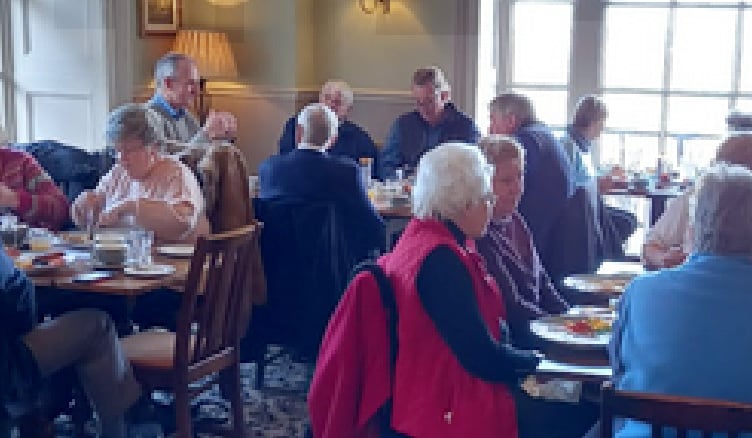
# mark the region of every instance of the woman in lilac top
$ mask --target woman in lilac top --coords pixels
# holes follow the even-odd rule
[[[553,285],[540,260],[527,225],[517,209],[524,187],[524,151],[516,140],[505,136],[493,135],[480,140],[479,145],[490,163],[494,165],[493,190],[497,198],[491,221],[487,228],[486,235],[476,241],[478,250],[485,259],[489,273],[494,276],[501,291],[505,304],[512,343],[519,348],[535,348],[535,342],[529,330],[529,321],[544,316],[566,312],[569,306]],[[526,438],[561,438],[582,436],[597,419],[598,408],[586,402],[576,403],[557,402],[534,398],[521,391],[517,391],[514,396],[517,407],[519,436]]]
[[[512,339],[516,345],[530,346],[531,341],[528,326],[529,321],[546,315],[563,313],[570,307],[553,285],[540,260],[529,230],[523,218],[516,210],[524,189],[524,151],[517,141],[509,137],[494,135],[480,140],[479,145],[488,159],[495,167],[493,182],[494,192],[498,198],[486,235],[477,241],[478,250],[485,258],[489,272],[494,276],[504,297]]]

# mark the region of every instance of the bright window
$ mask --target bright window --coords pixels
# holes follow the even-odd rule
[[[571,52],[573,2],[568,0],[480,0],[480,24],[477,111],[479,125],[483,128],[488,126],[488,103],[498,93],[504,91],[516,91],[526,94],[534,103],[538,117],[554,127],[565,127],[567,120],[567,107]],[[490,44],[486,35],[492,35],[498,43]],[[489,34],[484,35],[484,29],[495,29]],[[509,25],[502,28],[501,22],[506,20]],[[506,46],[498,45],[504,41],[510,41]],[[503,18],[494,21],[494,16]]]
[[[667,19],[667,10],[652,8],[641,8],[613,7],[605,11],[604,63],[603,67],[604,75],[603,85],[608,88],[626,88],[634,87],[660,89],[662,85],[664,72],[663,66],[664,62],[665,38]],[[635,28],[638,22],[640,31],[636,33]]]
[[[603,95],[610,114],[597,156],[601,164],[620,164],[636,170],[653,167],[661,155],[678,170],[690,173],[709,162],[726,131],[725,119],[732,109],[752,113],[752,2],[732,0],[609,0],[580,2],[561,0],[481,0],[480,56],[489,67],[479,64],[479,85],[478,104],[487,120],[487,104],[496,93],[506,90],[520,91],[530,97],[541,120],[556,129],[564,127],[580,95],[594,93]]]

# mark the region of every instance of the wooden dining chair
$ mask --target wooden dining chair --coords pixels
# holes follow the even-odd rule
[[[245,330],[239,321],[247,321],[248,306],[240,304],[249,302],[242,296],[252,293],[249,264],[261,227],[259,223],[228,232],[199,238],[188,273],[179,312],[176,332],[140,332],[125,338],[121,341],[137,378],[147,391],[160,389],[174,391],[175,401],[177,434],[179,438],[193,437],[190,410],[190,399],[212,387],[217,382],[231,403],[232,429],[220,431],[238,438],[244,436],[244,426],[240,376],[239,341]]]
[[[743,432],[752,432],[752,404],[747,404],[707,399],[659,394],[615,390],[610,382],[605,382],[602,389],[601,418],[601,438],[613,438],[615,418],[633,419],[649,424],[651,428],[651,438],[662,438],[664,428],[675,429],[677,438],[686,438],[689,431],[700,431],[703,438],[711,438],[714,433],[725,433],[728,438],[739,438]]]

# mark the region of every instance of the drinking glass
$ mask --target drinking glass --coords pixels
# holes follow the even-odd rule
[[[154,238],[153,231],[141,229],[134,229],[129,232],[129,249],[128,260],[129,264],[137,266],[148,266],[152,264],[152,249]]]
[[[363,184],[367,190],[371,185],[371,181],[373,164],[373,159],[369,157],[361,157],[359,160],[360,167]]]
[[[152,249],[154,241],[154,235],[153,231],[147,230],[142,230],[140,234],[140,243],[139,264],[143,266],[148,266],[152,264]]]
[[[9,247],[13,247],[14,248],[18,246],[19,242],[17,242],[17,220],[16,216],[8,213],[4,213],[0,218],[0,233],[2,237],[3,244]]]
[[[52,245],[52,237],[48,231],[48,230],[41,228],[33,228],[29,230],[28,243],[31,251],[40,252],[48,251]]]

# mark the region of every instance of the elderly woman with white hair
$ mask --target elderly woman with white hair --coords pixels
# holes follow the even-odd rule
[[[614,371],[614,385],[616,389],[752,403],[752,384],[749,378],[749,365],[752,361],[752,322],[749,317],[749,310],[752,306],[752,192],[752,173],[748,168],[720,163],[711,167],[701,179],[698,188],[692,233],[693,252],[682,265],[638,277],[628,287],[621,300],[611,342],[612,364]],[[651,437],[649,426],[631,421],[617,432],[616,437]]]
[[[362,157],[372,159],[373,176],[376,176],[378,153],[377,147],[368,133],[360,126],[348,119],[354,100],[353,91],[347,83],[341,80],[329,80],[322,86],[319,96],[319,103],[326,105],[334,112],[339,120],[339,124],[336,139],[328,150],[331,155],[349,158],[358,163]],[[292,116],[286,123],[279,141],[279,154],[285,154],[295,149],[296,145],[295,133],[297,118]]]
[[[415,217],[408,225],[391,253],[384,256],[381,263],[394,288],[398,315],[398,350],[393,388],[391,427],[398,433],[413,437],[462,436],[483,437],[518,437],[514,399],[510,391],[519,378],[533,372],[541,358],[535,351],[516,350],[508,341],[504,322],[506,312],[500,291],[485,269],[481,257],[474,251],[472,241],[485,233],[496,198],[491,185],[493,170],[475,144],[445,143],[426,153],[420,160],[413,192],[413,212]]]
[[[104,176],[94,190],[84,192],[77,198],[72,207],[73,220],[80,227],[99,226],[104,227],[135,224],[153,232],[157,242],[195,242],[198,236],[209,232],[209,225],[204,210],[204,199],[197,180],[190,170],[176,159],[162,154],[158,151],[163,137],[155,130],[154,116],[151,110],[140,104],[126,104],[112,111],[109,116],[106,129],[107,142],[113,145],[119,156],[118,161],[108,174]]]

